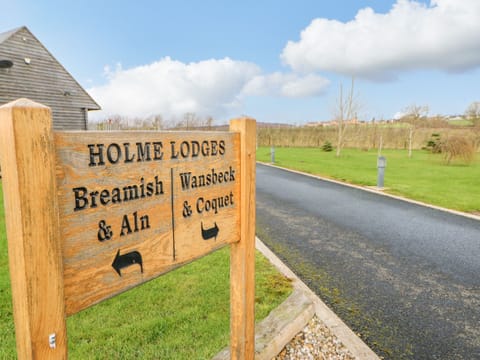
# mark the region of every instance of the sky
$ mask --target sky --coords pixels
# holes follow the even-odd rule
[[[413,106],[428,106],[430,116],[463,114],[471,103],[480,99],[480,0],[474,0],[324,0],[201,1],[105,0],[63,1],[53,0],[0,0],[0,33],[25,25],[102,107],[102,111],[90,113],[90,119],[99,120],[115,115],[133,118],[160,114],[164,119],[181,119],[187,112],[202,117],[212,116],[218,125],[238,116],[250,116],[261,122],[301,124],[332,120],[337,112],[341,86],[345,95],[353,82],[359,120],[390,119],[399,116]]]

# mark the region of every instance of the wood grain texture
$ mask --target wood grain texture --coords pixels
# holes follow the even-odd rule
[[[18,359],[63,359],[67,357],[63,276],[55,177],[55,157],[51,127],[51,109],[23,99],[0,107],[0,150],[9,257]],[[49,339],[50,334],[55,334],[56,341],[55,348],[50,348]]]
[[[57,160],[57,176],[65,277],[66,310],[69,315],[124,291],[240,239],[240,203],[239,134],[226,132],[56,132],[55,137]],[[119,256],[136,253],[134,263],[126,264],[117,272],[112,265],[119,251]],[[111,237],[102,239],[108,225]],[[207,236],[203,239],[202,228]]]
[[[256,126],[253,119],[232,120],[230,132],[52,132],[50,108],[23,99],[0,107],[0,148],[9,253],[18,355],[19,359],[63,359],[67,357],[66,317],[231,243],[231,353],[233,359],[254,359],[255,158]],[[54,346],[48,342],[53,334],[55,338]]]
[[[241,141],[240,151],[241,155],[240,163],[241,175],[241,197],[240,220],[241,224],[240,233],[240,241],[231,245],[230,281],[231,285],[230,305],[231,309],[231,325],[230,348],[231,359],[240,360],[253,360],[255,351],[254,316],[255,284],[255,219],[256,215],[255,202],[255,169],[256,147],[256,122],[252,119],[235,119],[230,122],[230,131],[236,131],[240,133]]]

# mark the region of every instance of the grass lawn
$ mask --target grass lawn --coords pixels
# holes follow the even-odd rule
[[[67,319],[67,332],[69,339],[69,359],[209,359],[229,343],[229,248],[226,247],[201,259],[140,286],[132,290],[72,316]],[[0,359],[16,359],[14,324],[12,311],[2,190],[0,185]],[[257,253],[256,258],[256,295],[255,308],[257,321],[261,320],[272,310],[287,298],[291,291],[291,283],[273,268],[263,256]]]
[[[425,151],[414,151],[412,158],[408,158],[407,151],[397,150],[384,150],[381,154],[387,158],[387,167],[385,171],[385,182],[386,192],[451,209],[468,212],[480,212],[480,155],[477,154],[476,160],[472,164],[468,165],[460,161],[454,162],[450,165],[445,164],[441,155],[435,155]],[[355,184],[375,187],[377,179],[377,152],[352,149],[345,149],[339,158],[335,157],[335,152],[325,152],[318,148],[275,148],[275,164],[279,166],[319,175]],[[262,147],[257,150],[257,157],[259,161],[270,162],[270,148]]]
[[[451,125],[456,126],[471,126],[473,125],[473,121],[468,119],[462,119],[460,120],[450,120],[447,122]]]

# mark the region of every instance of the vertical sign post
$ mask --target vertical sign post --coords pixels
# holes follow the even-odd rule
[[[23,99],[0,107],[0,149],[3,189],[6,208],[5,214],[8,237],[8,247],[18,359],[63,359],[67,358],[66,320],[63,290],[63,272],[56,189],[55,166],[55,157],[50,108]]]
[[[255,147],[256,141],[256,122],[252,119],[231,120],[230,132],[52,132],[51,109],[24,99],[0,107],[0,151],[5,202],[9,257],[18,355],[19,359],[67,359],[66,317],[201,257],[226,245],[231,245],[231,359],[254,359],[254,353]]]
[[[241,176],[240,237],[240,241],[231,245],[231,280],[231,360],[254,359],[254,316],[255,252],[255,171],[256,137],[256,122],[251,119],[239,119],[230,121],[230,130],[240,132]]]

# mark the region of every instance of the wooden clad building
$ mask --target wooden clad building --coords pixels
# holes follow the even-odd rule
[[[43,45],[26,27],[22,27],[0,34],[0,105],[10,102],[19,98],[27,98],[48,106],[52,109],[53,125],[55,129],[72,130],[86,130],[88,121],[88,110],[100,110],[100,107]]]

